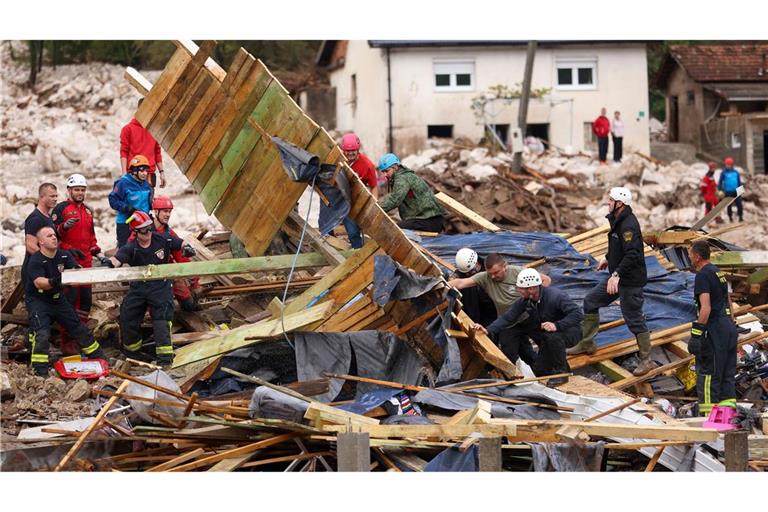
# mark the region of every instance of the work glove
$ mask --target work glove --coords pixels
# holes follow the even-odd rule
[[[89,249],[89,251],[91,254],[91,255],[95,256],[102,252],[99,246],[97,244]]]
[[[180,301],[180,305],[183,310],[189,312],[193,312],[202,310],[202,308],[198,302],[192,296]]]
[[[688,350],[691,354],[696,355],[700,353],[702,343],[707,333],[706,325],[698,322],[693,322],[691,329],[691,335],[690,339],[688,343]]]
[[[717,192],[717,194],[718,198],[723,199],[721,198],[725,197],[725,192],[721,190]]]
[[[186,257],[192,257],[196,255],[197,254],[195,249],[189,245],[184,245],[182,248],[182,255]]]
[[[114,268],[114,266],[112,262],[109,257],[103,256],[99,256],[98,259],[102,267]]]
[[[77,223],[80,220],[79,217],[72,217],[63,223],[63,226],[62,226],[64,230],[68,230],[72,228],[76,222]]]
[[[56,289],[61,287],[62,279],[60,275],[59,276],[52,278],[48,278],[49,284],[50,284],[52,288]]]
[[[80,250],[76,248],[72,248],[68,251],[77,259],[81,259],[85,258],[85,254]]]

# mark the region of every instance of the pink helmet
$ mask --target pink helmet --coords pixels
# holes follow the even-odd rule
[[[354,133],[347,133],[342,137],[341,146],[342,151],[355,151],[360,149],[361,145],[359,137]]]

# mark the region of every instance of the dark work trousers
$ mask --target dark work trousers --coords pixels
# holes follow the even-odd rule
[[[648,331],[646,320],[643,310],[644,296],[642,287],[630,287],[619,285],[619,290],[618,294],[608,294],[606,288],[609,277],[605,277],[585,295],[583,306],[585,314],[590,314],[599,313],[599,308],[607,306],[619,298],[622,315],[629,330],[635,335]]]
[[[140,350],[143,343],[141,326],[148,307],[151,315],[155,345],[155,351],[158,356],[170,356],[174,353],[171,341],[171,332],[174,309],[171,283],[165,279],[158,281],[136,282],[132,284],[121,305],[120,312],[120,322],[121,338],[124,349],[130,352],[136,352]]]
[[[497,318],[495,305],[485,291],[479,285],[461,290],[462,296],[461,300],[463,305],[464,312],[475,322],[487,327]],[[467,275],[462,275],[462,277],[470,277]]]
[[[87,324],[92,306],[92,285],[77,285],[64,288],[64,295],[73,307],[82,324]],[[73,339],[66,330],[63,330],[61,336],[61,350],[66,355],[73,355],[79,353],[78,348],[75,344]]]
[[[363,239],[361,230],[359,226],[353,221],[349,218],[344,218],[343,223],[352,249],[358,249],[363,247]]]
[[[117,248],[119,248],[126,244],[130,236],[131,231],[129,225],[124,223],[117,223],[116,227],[117,243]]]
[[[438,233],[443,231],[444,219],[443,215],[439,215],[424,219],[413,219],[401,220],[398,224],[399,227],[412,230]]]
[[[604,163],[607,159],[609,140],[607,136],[605,137],[598,137],[598,145],[599,161]]]
[[[742,197],[737,197],[736,196],[736,192],[728,192],[724,195],[727,197],[736,197],[736,199],[732,203],[728,205],[727,209],[727,213],[730,221],[733,221],[733,216],[732,209],[735,205],[736,207],[738,218],[740,222],[743,221],[743,202]]]
[[[503,330],[499,336],[500,344],[502,350],[512,362],[516,361],[517,356],[530,365],[535,375],[540,376],[571,372],[567,361],[566,352],[566,339],[575,339],[579,338],[579,333],[546,332],[541,329],[540,324],[536,325],[530,322]],[[534,351],[529,339],[533,340],[538,345],[538,353]]]
[[[90,354],[99,348],[99,344],[93,338],[89,330],[81,322],[71,304],[63,297],[49,301],[32,296],[25,299],[28,314],[30,338],[32,353],[31,358],[32,366],[47,368],[49,364],[50,338],[51,324],[55,321],[72,336],[82,352],[86,355]]]
[[[736,367],[736,348],[738,335],[735,324],[729,316],[719,315],[708,320],[707,327],[707,334],[702,341],[700,352],[696,355],[697,388],[699,415],[708,415],[711,411],[713,405],[717,405],[721,400],[736,399],[735,381]]]
[[[623,155],[623,137],[618,137],[612,136],[613,146],[613,158],[614,162],[621,162]]]

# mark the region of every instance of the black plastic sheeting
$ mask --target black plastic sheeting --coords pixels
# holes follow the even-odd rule
[[[548,233],[533,232],[529,233],[498,232],[494,233],[476,233],[460,235],[444,235],[422,238],[421,244],[431,252],[451,262],[459,248],[471,247],[483,257],[492,252],[498,252],[511,264],[523,265],[544,258],[547,263],[539,269],[552,277],[553,284],[568,293],[572,299],[581,302],[588,291],[607,275],[607,271],[597,272],[593,269],[598,265],[593,256],[578,253],[565,239]],[[648,274],[648,284],[644,287],[645,297],[644,310],[650,330],[658,330],[696,319],[693,297],[694,274],[687,272],[670,272],[661,267],[655,257],[645,257]],[[596,338],[597,346],[603,346],[634,337],[624,324],[599,333]],[[619,306],[615,303],[600,310],[601,322],[605,323],[622,318]]]
[[[414,402],[451,411],[459,411],[473,408],[476,404],[478,399],[470,396],[442,391],[438,389],[430,389],[418,392],[413,398]],[[513,405],[491,401],[491,415],[495,418],[530,419],[557,420],[561,417],[556,411],[525,404]],[[515,398],[554,405],[546,396],[518,393]],[[504,393],[496,392],[490,392],[483,388],[483,394],[494,394],[503,397]],[[489,388],[495,390],[499,388]]]
[[[391,301],[400,300],[412,300],[416,310],[416,314],[421,314],[431,307],[437,304],[429,300],[424,295],[440,283],[440,279],[433,277],[422,276],[399,264],[387,255],[375,255],[374,260],[373,291],[373,299],[376,304],[383,307]]]
[[[459,451],[458,445],[446,449],[441,452],[430,461],[424,468],[423,472],[479,472],[479,449],[477,445],[473,445],[469,447],[463,452]]]
[[[447,298],[448,306],[443,310],[427,325],[428,332],[437,345],[443,350],[444,358],[436,380],[438,385],[442,385],[459,381],[461,378],[463,371],[461,360],[460,350],[456,339],[446,333],[446,330],[452,328],[452,318],[451,313],[454,309],[454,305],[456,300],[456,292],[451,290]]]
[[[588,472],[597,472],[601,471],[605,449],[605,442],[600,442],[588,445],[581,445],[573,443],[535,443],[531,444],[534,472],[573,472],[577,471]]]

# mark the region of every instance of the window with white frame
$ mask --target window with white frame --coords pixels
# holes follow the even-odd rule
[[[475,88],[475,64],[474,60],[433,60],[434,87],[436,91],[473,91]]]
[[[557,89],[565,90],[572,89],[597,89],[597,58],[589,58],[587,59],[576,59],[562,60],[558,59],[556,62],[556,77]]]

